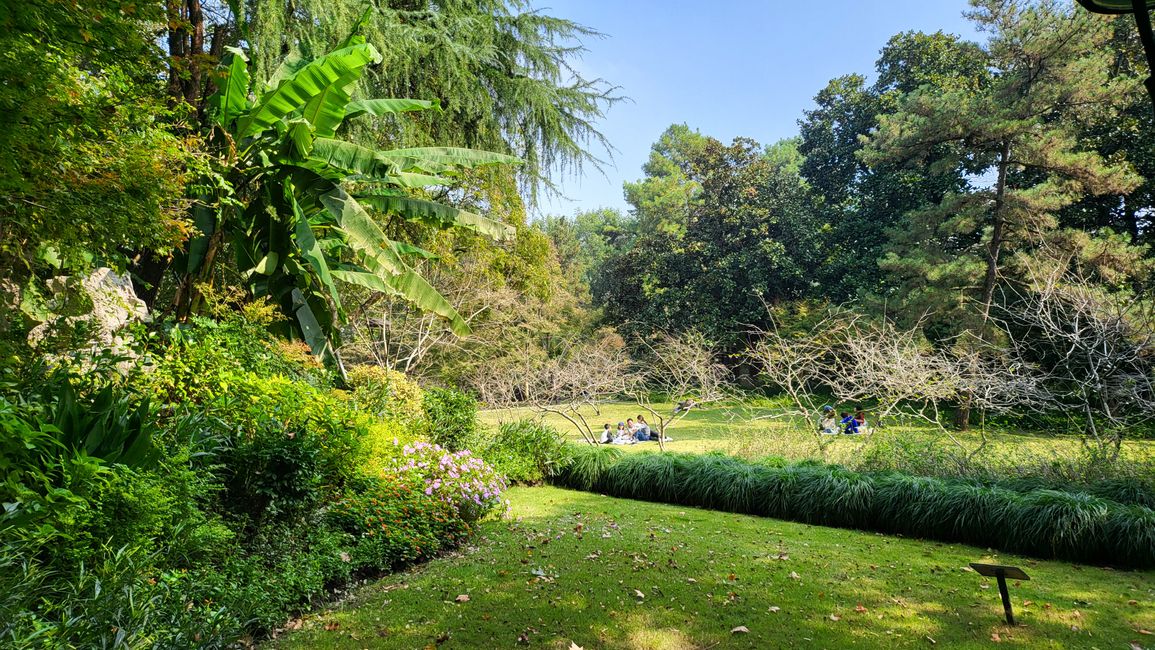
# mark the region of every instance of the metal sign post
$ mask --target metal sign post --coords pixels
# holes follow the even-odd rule
[[[996,578],[1004,608],[1006,620],[1009,625],[1015,625],[1013,613],[1006,582],[1006,578],[1018,580],[1030,580],[1029,576],[1018,567],[977,563],[970,563],[970,567],[983,576]]]

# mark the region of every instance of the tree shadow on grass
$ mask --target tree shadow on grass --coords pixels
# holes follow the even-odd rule
[[[989,647],[996,638],[1003,646],[1036,648],[1123,647],[1148,640],[1136,630],[1155,628],[1155,575],[1024,559],[967,547],[680,507],[642,503],[550,488],[516,489],[513,521],[489,522],[474,547],[371,585],[344,606],[309,619],[302,630],[279,641],[277,647],[338,648],[562,648],[570,647],[675,650],[694,648]],[[1034,580],[1011,585],[1011,594],[1021,626],[1006,626],[996,585],[963,567],[979,559],[1023,566]]]

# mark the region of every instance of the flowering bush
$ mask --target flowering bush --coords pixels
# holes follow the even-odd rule
[[[467,450],[451,452],[436,444],[419,441],[404,446],[402,454],[388,472],[413,477],[420,481],[425,495],[432,496],[454,508],[461,519],[468,523],[473,523],[502,503],[500,496],[507,487],[506,480],[490,466]]]
[[[382,570],[429,558],[441,550],[463,541],[472,531],[471,527],[457,515],[455,508],[447,502],[423,494],[422,483],[412,477],[396,474],[386,474],[378,478],[361,478],[330,511],[330,517],[342,529],[354,535],[355,546],[349,558],[354,567]]]

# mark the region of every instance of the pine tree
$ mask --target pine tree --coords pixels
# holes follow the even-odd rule
[[[984,50],[992,75],[985,84],[941,89],[925,86],[904,96],[896,114],[883,116],[861,155],[871,165],[902,163],[913,169],[925,165],[934,152],[932,171],[951,169],[968,176],[967,186],[908,214],[909,229],[894,234],[893,245],[880,264],[898,282],[897,297],[908,314],[936,313],[937,321],[955,331],[969,325],[981,327],[986,323],[997,284],[1011,271],[1013,256],[1038,246],[1057,231],[1057,212],[1086,195],[1124,194],[1139,182],[1126,163],[1109,162],[1082,147],[1076,136],[1079,119],[1093,113],[1115,110],[1118,102],[1137,90],[1130,79],[1109,76],[1110,54],[1104,47],[1111,21],[1049,1],[1027,6],[1008,0],[973,0],[972,20],[992,35]]]

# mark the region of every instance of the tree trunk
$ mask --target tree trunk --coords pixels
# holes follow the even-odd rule
[[[167,40],[169,59],[168,93],[173,103],[186,103],[191,106],[196,107],[203,90],[202,74],[204,47],[205,24],[201,0],[167,0],[166,5],[168,25]]]
[[[998,176],[996,185],[995,202],[992,213],[993,223],[991,239],[987,249],[987,266],[982,289],[982,298],[983,320],[984,324],[988,321],[995,287],[997,282],[1000,257],[1004,239],[1005,219],[1004,210],[1008,168],[1011,151],[1011,143],[1009,139],[1003,142],[998,164]]]

